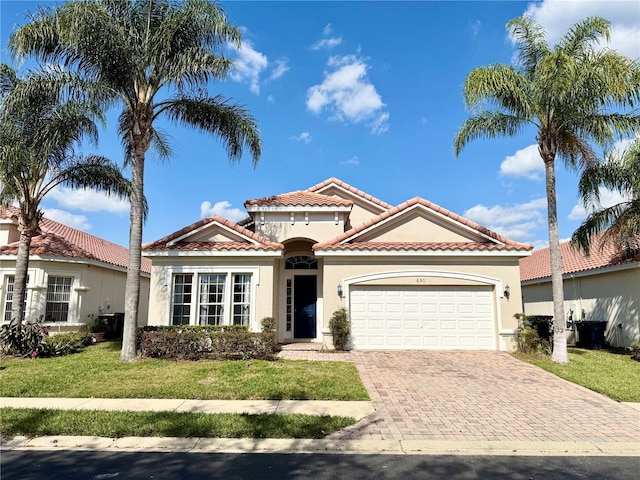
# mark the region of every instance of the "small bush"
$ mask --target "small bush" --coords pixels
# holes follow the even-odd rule
[[[266,317],[261,320],[261,324],[262,332],[276,332],[277,324],[277,322],[275,318],[271,317]]]
[[[640,362],[640,343],[634,343],[631,347],[631,359]]]
[[[552,334],[551,323],[552,317],[544,316],[527,316],[521,313],[518,313],[513,316],[518,320],[518,327],[516,331],[516,337],[517,351],[524,354],[539,353],[546,355],[551,355],[552,351]]]
[[[336,350],[348,350],[350,347],[350,322],[348,318],[348,314],[346,308],[340,308],[332,314],[329,324],[329,328],[333,338],[333,345]]]
[[[79,332],[69,332],[67,333],[62,333],[45,337],[44,342],[48,350],[46,353],[47,356],[61,356],[79,352],[92,343],[92,338],[91,334]]]
[[[34,358],[40,356],[47,356],[47,352],[48,348],[43,339],[48,335],[48,327],[43,327],[41,323],[25,322],[20,325],[13,323],[0,327],[0,349],[4,354],[15,355]]]
[[[277,346],[275,333],[271,332],[255,333],[244,331],[223,331],[213,332],[204,330],[196,331],[188,330],[180,331],[174,330],[141,332],[140,350],[143,356],[175,360],[222,359],[261,359],[270,360],[274,358]]]

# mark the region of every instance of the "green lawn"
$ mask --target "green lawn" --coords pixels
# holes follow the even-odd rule
[[[82,435],[108,437],[112,438],[128,436],[238,438],[321,438],[355,423],[354,418],[290,414],[284,415],[261,414],[256,415],[153,412],[68,411],[43,409],[23,409],[1,408],[0,413],[0,435],[5,436]]]
[[[315,362],[280,360],[271,362],[254,360],[244,361],[215,361],[179,362],[145,359],[130,363],[119,362],[120,344],[113,342],[107,342],[92,346],[77,354],[57,358],[37,359],[3,359],[0,363],[0,396],[23,397],[54,397],[145,398],[228,399],[292,399],[325,400],[369,400],[368,394],[361,381],[354,364],[345,362]]]
[[[628,354],[618,354],[603,350],[589,350],[569,348],[569,364],[563,365],[553,362],[547,357],[532,357],[517,355],[517,358],[538,366],[562,378],[622,402],[640,402],[640,362],[632,360]]]

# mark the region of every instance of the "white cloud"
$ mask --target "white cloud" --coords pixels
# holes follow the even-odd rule
[[[240,221],[248,216],[243,210],[235,208],[230,208],[232,204],[227,201],[222,201],[218,202],[213,205],[208,201],[203,201],[200,208],[201,214],[201,219],[215,215],[225,218],[234,222]]]
[[[58,205],[64,208],[85,211],[106,211],[114,213],[123,213],[129,210],[129,201],[91,189],[73,189],[65,187],[57,187],[48,194],[47,199],[55,200]]]
[[[267,97],[267,101],[271,103],[275,103],[275,99],[274,94],[273,96],[272,94]]]
[[[511,239],[516,240],[530,242],[530,238],[535,235],[535,230],[544,227],[545,223],[547,203],[545,198],[538,198],[525,203],[506,206],[498,205],[489,207],[479,204],[465,211],[463,216],[476,222]]]
[[[595,210],[602,208],[606,208],[629,200],[629,197],[621,194],[619,192],[610,190],[604,187],[599,187],[600,203],[598,204],[584,206],[581,202],[576,204],[572,209],[568,216],[570,220],[582,221],[591,213]]]
[[[590,16],[601,16],[611,22],[611,36],[609,47],[617,50],[623,54],[633,59],[640,59],[640,42],[637,35],[640,30],[640,9],[636,1],[601,1],[579,0],[545,0],[541,2],[530,3],[525,13],[538,21],[546,30],[549,43],[554,46],[572,25],[581,20]]]
[[[325,73],[325,77],[322,83],[311,87],[307,91],[307,109],[314,113],[318,114],[326,109],[332,113],[331,119],[355,123],[365,123],[370,126],[372,133],[378,134],[382,133],[388,129],[389,114],[384,109],[385,105],[373,85],[367,78],[368,65],[360,58],[352,55],[330,57],[327,64],[335,70]]]
[[[276,80],[283,76],[286,72],[290,70],[290,68],[287,63],[287,59],[280,59],[275,61],[275,65],[273,69],[269,78],[271,80]]]
[[[342,162],[341,163],[341,164],[345,165],[356,166],[354,165],[359,165],[360,163],[358,156],[354,156]]]
[[[237,57],[234,61],[233,67],[230,74],[230,78],[236,82],[249,84],[250,91],[258,95],[260,92],[260,75],[267,67],[269,63],[267,57],[263,54],[255,50],[250,41],[244,40],[239,50],[234,46],[229,43],[229,48],[233,50],[237,53]]]
[[[342,42],[342,37],[330,37],[328,38],[324,38],[317,41],[311,46],[311,50],[331,49],[341,44]]]
[[[45,217],[71,227],[85,231],[91,229],[91,225],[86,216],[73,214],[59,209],[42,209]]]
[[[332,23],[330,23],[326,25],[323,30],[323,35],[326,36],[330,35],[332,32],[333,28],[331,24]]]
[[[480,20],[477,19],[469,23],[469,27],[474,37],[477,36],[480,30],[482,25]]]
[[[501,164],[499,172],[501,176],[521,177],[525,177],[532,180],[542,180],[544,173],[544,164],[539,154],[538,145],[534,144],[519,150],[512,156],[507,156]]]
[[[290,137],[291,140],[299,141],[303,142],[307,144],[311,143],[312,139],[310,133],[305,131],[300,134],[299,135]]]

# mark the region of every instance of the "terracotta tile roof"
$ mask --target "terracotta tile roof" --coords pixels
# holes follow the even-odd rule
[[[213,216],[198,221],[154,242],[148,243],[142,246],[143,250],[223,250],[280,250],[284,249],[283,245],[272,242],[253,232],[227,219],[217,216]],[[187,241],[183,242],[179,241],[173,244],[169,245],[172,241],[211,223],[217,223],[230,229],[254,241],[252,242],[191,242]]]
[[[623,258],[611,244],[604,244],[602,248],[596,247],[591,249],[591,253],[588,258],[582,253],[572,247],[570,241],[560,243],[562,266],[563,274],[567,274],[587,271],[612,266],[635,262],[640,262],[640,255],[627,259]],[[520,259],[520,275],[521,281],[524,281],[551,277],[550,258],[550,251],[549,247],[532,252],[531,257]]]
[[[503,245],[495,243],[485,242],[356,242],[352,243],[346,243],[332,246],[330,250],[355,251],[384,251],[407,252],[418,251],[422,252],[427,251],[449,251],[453,252],[468,251],[487,251],[522,250],[522,248],[512,245]]]
[[[34,255],[49,256],[69,258],[82,258],[94,260],[124,268],[128,266],[128,249],[122,246],[60,223],[43,216],[39,226],[42,234],[33,238],[30,253]],[[14,207],[10,207],[1,210],[1,217],[17,219],[18,209]],[[17,251],[18,242],[0,248],[0,254],[13,255],[13,248]],[[149,259],[142,258],[141,271],[148,274],[151,272],[151,263]]]
[[[392,208],[393,206],[368,194],[363,191],[356,188],[334,177],[332,177],[326,180],[307,189],[308,192],[316,192],[325,188],[333,184],[342,188],[358,196],[387,210]]]
[[[252,206],[277,207],[283,206],[318,207],[336,207],[352,206],[353,202],[346,200],[330,196],[304,191],[296,191],[288,193],[252,200],[247,200],[244,204],[246,208]]]
[[[528,244],[524,244],[510,240],[472,221],[458,215],[438,205],[418,197],[416,197],[388,210],[357,227],[351,229],[335,238],[325,242],[314,245],[314,250],[323,249],[333,249],[338,248],[341,244],[346,243],[353,237],[365,230],[393,216],[397,215],[415,205],[421,205],[430,210],[450,218],[454,221],[462,224],[504,245],[499,245],[502,249],[515,250],[530,250],[534,247]],[[352,243],[358,244],[357,240]]]

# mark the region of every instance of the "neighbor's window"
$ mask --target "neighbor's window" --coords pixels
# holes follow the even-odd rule
[[[5,301],[4,322],[11,322],[11,317],[13,301],[13,295],[15,280],[15,275],[6,275],[5,278]],[[27,296],[27,292],[25,292],[25,299],[24,304],[23,311],[26,311]],[[27,283],[29,282],[29,278],[27,276]]]
[[[192,289],[193,274],[176,274],[173,278],[173,297],[172,320],[173,325],[189,324],[190,320]]]
[[[233,301],[232,305],[233,309],[233,325],[249,325],[250,321],[250,303],[251,281],[251,274],[235,274],[233,277]]]
[[[73,277],[49,276],[48,280],[46,300],[45,321],[50,322],[66,322],[68,319],[69,304],[71,292],[71,288]]]
[[[225,284],[226,280],[226,275],[222,274],[205,274],[200,275],[199,304],[199,325],[219,325],[223,324]]]

